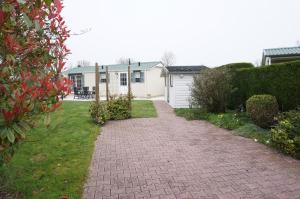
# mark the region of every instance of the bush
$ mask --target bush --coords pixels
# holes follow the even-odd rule
[[[294,109],[300,105],[300,61],[295,61],[293,62],[289,62],[260,67],[241,69],[232,72],[232,80],[231,85],[237,90],[230,96],[230,108],[236,108],[240,105],[245,103],[248,98],[254,95],[263,94],[269,94],[275,96],[278,101],[279,106],[281,110],[286,111]]]
[[[96,124],[103,125],[109,118],[109,114],[107,109],[107,105],[106,102],[102,102],[96,103],[98,102],[94,102],[92,103],[91,103],[89,111],[91,115],[91,117]]]
[[[54,1],[45,0],[33,1],[20,1],[0,0],[0,108],[0,159],[9,161],[14,151],[14,145],[25,139],[27,133],[35,124],[42,115],[46,115],[45,124],[48,128],[50,121],[49,113],[54,111],[60,106],[59,97],[67,95],[70,91],[71,82],[61,74],[65,64],[66,56],[70,53],[65,44],[69,36],[69,32],[65,26],[65,22],[60,14],[63,7],[60,0]]]
[[[270,95],[254,95],[247,100],[246,104],[246,108],[247,112],[253,121],[254,123],[263,128],[267,128],[274,124],[274,117],[278,114],[279,110],[278,109],[278,105],[277,101],[275,97]]]
[[[109,118],[112,120],[120,120],[127,119],[131,117],[131,106],[130,101],[127,96],[121,96],[117,97],[110,97],[110,99],[107,104],[107,109],[109,113]]]
[[[203,71],[198,75],[194,77],[194,82],[192,90],[192,98],[194,102],[202,108],[206,109],[209,112],[225,112],[226,107],[232,88],[230,82],[231,77],[226,69],[208,69]]]
[[[283,152],[299,159],[300,157],[300,109],[296,110],[295,110],[283,113],[279,116],[278,120],[279,122],[277,126],[271,130],[272,134],[272,143],[275,147]]]

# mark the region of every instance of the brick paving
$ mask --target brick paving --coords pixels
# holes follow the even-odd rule
[[[217,199],[255,198],[276,199],[287,199],[300,198],[300,162],[286,156],[279,154],[263,145],[248,139],[233,135],[226,130],[221,129],[203,121],[188,121],[175,115],[170,107],[164,102],[156,100],[155,105],[160,117],[148,119],[134,119],[108,122],[103,128],[101,134],[97,139],[90,170],[89,177],[84,188],[83,199],[120,198],[136,199],[141,198],[165,199],[194,198]]]

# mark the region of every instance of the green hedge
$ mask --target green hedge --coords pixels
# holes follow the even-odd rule
[[[234,63],[228,64],[218,67],[218,68],[222,69],[235,70],[249,68],[254,68],[254,65],[251,63],[242,62],[240,63]]]
[[[300,61],[295,61],[293,62],[281,63],[268,66],[259,67],[251,68],[239,69],[232,71],[233,76],[232,81],[233,86],[235,89],[232,94],[230,99],[229,108],[235,108],[242,104],[245,104],[246,100],[250,97],[254,95],[263,94],[269,94],[275,96],[279,104],[280,110],[288,110],[293,109],[300,105]]]

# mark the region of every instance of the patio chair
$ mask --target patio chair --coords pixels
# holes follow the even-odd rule
[[[72,88],[74,89],[74,100],[77,96],[77,99],[80,99],[82,97],[82,93],[80,91],[77,87]]]
[[[91,96],[91,92],[89,91],[89,87],[83,87],[83,96],[84,98],[89,99]]]

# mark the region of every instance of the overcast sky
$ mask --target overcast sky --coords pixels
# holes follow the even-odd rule
[[[73,54],[69,56],[69,64],[76,65],[77,61],[84,59],[93,63],[97,61],[101,64],[111,64],[121,57],[129,57],[139,61],[158,61],[165,51],[172,51],[176,56],[176,65],[196,65],[203,64],[211,67],[234,62],[255,62],[261,59],[263,48],[296,46],[300,36],[300,0],[88,0],[82,1],[64,0],[64,7],[63,15],[69,28],[73,32],[79,32],[83,29],[91,28],[90,32],[80,36],[71,36],[67,43]]]

